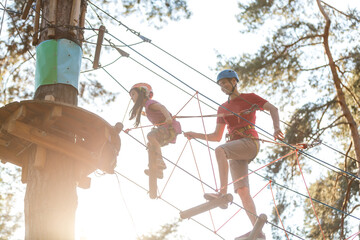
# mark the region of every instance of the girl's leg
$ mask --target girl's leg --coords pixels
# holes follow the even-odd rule
[[[152,131],[147,135],[148,141],[149,139],[148,146],[148,151],[149,157],[151,157],[156,161],[158,168],[165,169],[166,167],[162,157],[161,146],[156,137],[156,133]]]

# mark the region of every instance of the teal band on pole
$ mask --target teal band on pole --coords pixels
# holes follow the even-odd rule
[[[35,84],[35,90],[40,86],[44,85],[55,84],[59,83],[71,85],[77,89],[78,89],[78,84],[81,65],[82,53],[81,47],[74,42],[66,39],[60,39],[58,40],[48,40],[43,42],[37,46],[36,51],[36,61]]]

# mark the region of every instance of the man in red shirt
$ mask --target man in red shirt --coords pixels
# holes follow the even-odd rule
[[[223,92],[229,96],[228,101],[222,104],[218,109],[218,114],[216,127],[213,133],[206,134],[191,132],[184,133],[187,138],[197,138],[210,141],[221,141],[225,127],[226,125],[228,130],[226,143],[219,146],[215,149],[216,158],[218,163],[221,187],[219,193],[206,193],[204,197],[210,200],[226,194],[227,192],[229,165],[232,178],[234,182],[234,190],[239,195],[244,207],[251,222],[254,225],[256,221],[256,210],[254,202],[250,194],[248,176],[248,164],[255,158],[259,151],[259,141],[257,132],[254,127],[256,119],[256,110],[264,110],[269,111],[273,122],[274,132],[274,139],[283,139],[283,134],[280,129],[278,109],[266,100],[253,93],[240,93],[237,88],[237,84],[239,80],[238,76],[234,70],[222,70],[217,77],[217,82]],[[235,240],[247,239],[250,232],[242,236],[236,238]],[[265,234],[261,233],[256,240],[266,240]],[[220,208],[227,208],[227,205],[225,205]]]

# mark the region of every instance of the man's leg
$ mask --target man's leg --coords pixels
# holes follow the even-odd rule
[[[225,194],[227,193],[228,177],[228,171],[229,167],[228,160],[226,156],[226,154],[223,148],[221,147],[217,147],[215,150],[216,157],[218,165],[219,174],[220,180],[220,193]]]
[[[248,187],[242,187],[237,190],[237,194],[238,193],[243,204],[244,209],[246,209],[246,212],[253,226],[255,225],[257,213],[256,212],[256,208],[253,199],[250,194],[250,191]]]

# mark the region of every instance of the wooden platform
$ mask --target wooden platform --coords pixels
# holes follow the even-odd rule
[[[28,101],[15,102],[0,108],[0,158],[3,163],[8,162],[24,168],[29,148],[35,145],[38,149],[40,162],[42,149],[54,151],[61,153],[81,162],[88,174],[98,169],[108,173],[113,173],[121,143],[119,135],[119,131],[97,115],[81,108],[70,105],[49,101],[43,101],[32,100]]]

